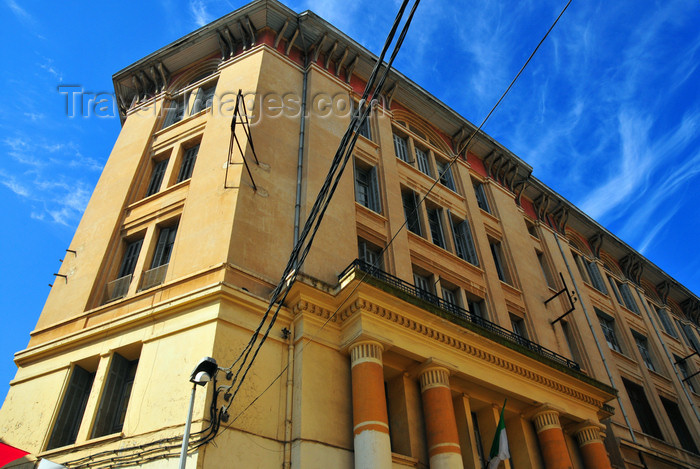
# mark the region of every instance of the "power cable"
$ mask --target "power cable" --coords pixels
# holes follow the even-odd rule
[[[223,407],[227,410],[238,392],[261,347],[268,335],[276,320],[278,314],[298,274],[298,270],[305,261],[326,210],[336,189],[356,142],[358,129],[367,117],[371,109],[367,104],[366,100],[373,88],[377,73],[382,64],[384,56],[391,43],[406,6],[409,0],[404,0],[401,9],[397,15],[380,57],[371,76],[372,80],[367,83],[360,105],[360,113],[353,116],[336,152],[329,171],[322,187],[311,210],[303,231],[291,254],[286,268],[279,283],[273,292],[267,309],[258,327],[245,347],[241,364],[232,380],[232,386],[237,385],[228,403]],[[419,1],[417,0],[411,12],[393,52],[388,66],[389,68],[397,54]],[[277,306],[268,326],[249,362],[248,359],[255,343],[276,302]],[[389,69],[387,68],[374,91],[374,96],[379,94]],[[234,364],[241,360],[241,354],[234,362]],[[226,369],[230,372],[233,366]],[[245,366],[245,371],[240,374]]]
[[[475,136],[483,127],[506,96],[529,63],[570,5],[573,0],[569,0],[552,24],[501,96],[478,127],[450,160],[443,171],[433,183],[425,194],[417,203],[412,214],[413,216],[419,207],[433,190],[442,177],[447,173],[458,158],[461,153],[468,150],[470,144]],[[335,310],[326,320],[312,337],[309,338],[298,347],[302,350],[308,344],[314,340],[326,326],[337,314],[351,296],[364,281],[369,274],[364,271],[362,276],[352,289]],[[257,402],[258,399],[274,385],[288,369],[288,365],[285,365],[280,372],[265,389],[261,392],[240,412],[235,417],[223,430],[228,429],[235,421]],[[401,231],[409,221],[405,220],[382,250],[370,269],[378,268],[378,261],[393,242]]]

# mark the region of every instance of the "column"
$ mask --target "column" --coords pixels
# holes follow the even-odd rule
[[[544,463],[546,469],[572,469],[572,463],[567,448],[557,410],[544,406],[534,414],[533,419]]]
[[[463,469],[463,463],[461,454],[457,427],[449,384],[449,371],[443,367],[436,366],[425,369],[420,376],[420,380],[427,438],[430,469]]]
[[[591,421],[583,422],[575,434],[584,463],[585,469],[611,469],[611,465],[603,440],[603,436],[600,430],[600,424]]]
[[[379,343],[372,341],[360,341],[350,346],[352,383],[353,422],[355,469],[391,469],[392,463],[391,448],[384,385],[382,357],[383,346]]]

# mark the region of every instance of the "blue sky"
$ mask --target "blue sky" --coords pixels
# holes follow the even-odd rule
[[[700,227],[700,27],[700,7],[696,1],[618,2],[576,0],[484,130],[534,167],[534,175],[567,198],[691,290],[700,294],[700,258],[695,244]],[[58,86],[77,85],[90,92],[112,92],[111,74],[193,30],[243,5],[244,1],[164,0],[149,2],[106,2],[97,6],[75,2],[0,0],[0,13],[3,17],[0,81],[7,97],[0,118],[0,192],[6,222],[0,236],[7,252],[0,274],[0,304],[6,331],[0,344],[0,399],[16,371],[11,354],[25,347],[53,281],[82,213],[120,129],[118,118],[66,117],[66,96],[59,93]],[[421,5],[395,67],[474,123],[480,122],[564,5],[564,0],[472,1],[425,0]],[[377,54],[398,5],[397,1],[285,1],[295,11],[311,9]]]

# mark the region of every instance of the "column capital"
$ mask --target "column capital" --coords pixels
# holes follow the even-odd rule
[[[605,426],[597,422],[591,420],[587,420],[578,424],[572,428],[572,432],[576,437],[579,447],[582,447],[588,444],[595,443],[603,443],[604,435],[603,431]]]
[[[419,377],[420,380],[421,392],[424,392],[428,389],[436,387],[444,387],[449,389],[449,379],[450,371],[445,367],[437,365],[431,365],[422,370]]]
[[[561,430],[561,424],[559,418],[559,411],[556,409],[548,405],[544,405],[535,410],[531,418],[535,426],[537,433],[550,429],[556,428]]]
[[[383,345],[379,342],[371,340],[360,340],[349,346],[349,350],[351,358],[351,366],[353,367],[361,363],[370,362],[382,365],[382,353],[384,349]]]

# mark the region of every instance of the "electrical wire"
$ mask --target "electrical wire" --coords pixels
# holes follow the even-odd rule
[[[387,66],[383,74],[373,91],[374,82],[409,0],[404,0],[377,62],[367,83],[360,102],[358,114],[353,116],[340,144],[323,185],[311,210],[303,231],[291,254],[286,268],[279,283],[273,291],[268,307],[259,325],[244,349],[229,367],[221,369],[230,372],[236,364],[243,358],[241,365],[232,381],[231,388],[237,382],[237,386],[227,405],[216,411],[219,390],[214,384],[214,393],[210,407],[211,419],[208,427],[192,435],[208,434],[194,442],[190,442],[190,452],[213,440],[219,432],[221,422],[244,381],[270,331],[303,263],[307,256],[329,203],[338,185],[358,137],[358,130],[365,121],[371,111],[372,105],[366,102],[371,93],[375,97],[380,95],[392,64],[402,44],[420,0],[416,0],[393,51]],[[506,96],[545,40],[573,1],[569,0],[565,6],[491,110],[462,146],[454,155],[423,197],[417,203],[412,216],[463,152],[467,152],[473,139],[483,127]],[[365,280],[369,273],[365,272],[341,303],[322,325],[315,334],[300,345],[300,351],[316,337],[337,314],[347,301]],[[67,463],[71,467],[81,467],[73,465],[88,460],[92,461],[91,466],[109,463],[109,467],[114,467],[111,463],[135,458],[136,455],[119,456],[95,463],[92,459],[100,455],[113,454],[121,450],[114,450],[101,453]],[[258,394],[223,430],[228,428],[251,407],[274,385],[289,368],[286,364],[280,372],[263,391]],[[259,344],[252,356],[238,382],[238,377],[275,303],[277,307]],[[142,449],[166,442],[177,441],[179,437],[171,437],[135,447],[120,449],[124,451]],[[379,260],[407,224],[406,219],[379,254]],[[144,451],[140,451],[137,459],[141,462],[175,456],[175,453],[143,458]],[[180,445],[169,445],[164,447],[154,448],[146,451],[166,450]],[[373,263],[372,268],[377,268],[378,260]],[[305,241],[310,232],[311,236],[305,245]]]
[[[366,86],[360,104],[360,112],[353,115],[351,121],[342,138],[322,187],[310,212],[300,237],[291,254],[280,281],[273,291],[268,307],[247,345],[234,363],[242,362],[232,379],[232,387],[236,386],[228,404],[223,407],[227,410],[239,391],[245,378],[275,322],[279,312],[298,274],[298,270],[303,264],[308,254],[325,212],[336,189],[354,147],[360,126],[366,119],[372,107],[367,104],[367,98],[374,87],[373,96],[378,95],[386,78],[389,68],[385,70],[379,82],[375,88],[376,75],[383,62],[383,58],[392,42],[406,6],[409,0],[404,0],[395,20],[380,57]],[[392,54],[388,67],[390,67],[402,43],[419,0],[416,1]],[[269,322],[268,326],[251,358],[253,347],[275,304],[278,304]],[[229,373],[234,365],[226,369]]]
[[[457,151],[443,170],[429,188],[425,195],[418,201],[412,215],[415,215],[418,209],[435,187],[440,180],[450,169],[462,153],[468,151],[469,146],[476,134],[480,131],[503,100],[558,22],[570,5],[573,0],[569,0],[562,10],[513,79],[478,127],[472,133],[466,142]],[[312,342],[320,333],[337,315],[346,302],[365,280],[369,274],[363,271],[363,274],[353,288],[348,293],[332,314],[325,321],[312,337],[309,338],[299,346],[300,352],[308,344]],[[223,430],[227,429],[251,407],[256,403],[258,399],[274,385],[288,369],[288,365],[285,365],[280,372],[265,389],[261,392],[241,411],[237,414],[234,418]],[[396,238],[401,231],[407,224],[406,219],[399,227],[387,244],[380,252],[370,269],[378,268],[378,262],[386,251]]]

